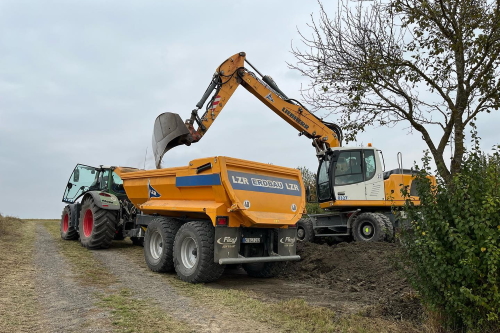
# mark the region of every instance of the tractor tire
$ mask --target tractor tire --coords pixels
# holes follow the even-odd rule
[[[352,233],[354,240],[358,242],[384,242],[386,235],[386,226],[383,218],[380,215],[382,214],[372,213],[363,213],[356,217],[355,221],[353,222]]]
[[[261,278],[271,278],[276,276],[283,272],[286,266],[287,262],[267,262],[265,263],[250,263],[242,265],[243,269],[247,272],[248,276],[252,277]]]
[[[214,262],[214,239],[215,229],[211,223],[203,221],[193,221],[184,224],[177,233],[174,244],[174,260],[175,270],[179,278],[183,281],[191,283],[211,282],[217,280],[223,273],[225,266]]]
[[[60,226],[60,234],[62,239],[65,240],[74,240],[78,239],[78,233],[75,227],[70,225],[71,217],[71,212],[69,206],[65,206],[62,212]]]
[[[305,218],[300,220],[299,220],[297,224],[297,240],[300,242],[314,242],[315,235],[314,232],[313,223],[311,219],[309,218]]]
[[[117,219],[116,213],[113,211],[102,209],[97,206],[92,198],[87,198],[82,205],[79,226],[80,241],[82,246],[91,249],[102,249],[109,248],[115,235]]]
[[[145,260],[150,270],[157,272],[170,272],[174,270],[173,253],[173,249],[175,236],[181,225],[180,221],[170,218],[160,217],[155,219],[148,225],[145,236],[143,239]]]
[[[395,233],[393,225],[388,216],[384,215],[386,214],[379,213],[380,218],[383,219],[385,226],[385,230],[386,234],[385,235],[385,240],[388,242],[393,242]]]
[[[139,246],[143,247],[144,245],[144,237],[130,237],[131,242],[132,240],[133,245]]]

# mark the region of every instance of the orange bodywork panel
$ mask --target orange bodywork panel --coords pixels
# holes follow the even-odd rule
[[[207,111],[201,118],[203,127],[196,129],[199,135],[197,141],[206,133],[215,120],[227,103],[239,85],[241,85],[279,116],[289,124],[307,137],[315,140],[319,146],[325,144],[329,147],[337,147],[341,146],[340,138],[320,119],[304,107],[289,102],[285,100],[280,96],[264,82],[244,67],[246,53],[241,52],[234,55],[223,62],[215,71],[220,74],[223,81],[221,88],[213,99],[212,103],[208,107]]]
[[[120,167],[113,170],[122,178],[124,188],[130,201],[145,214],[156,214],[164,216],[210,219],[215,226],[217,216],[228,216],[230,227],[267,227],[280,228],[294,225],[300,218],[305,209],[305,198],[301,174],[299,170],[227,157],[211,157],[190,161],[189,166],[142,171],[126,170]]]

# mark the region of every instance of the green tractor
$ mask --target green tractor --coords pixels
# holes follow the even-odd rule
[[[123,186],[123,181],[114,171],[115,167],[104,166],[96,167],[78,164],[72,172],[64,193],[62,201],[68,205],[63,208],[60,226],[61,238],[65,240],[73,240],[80,239],[82,246],[91,249],[99,249],[108,248],[113,240],[122,240],[128,236],[135,245],[143,245],[144,230],[136,226],[134,221],[138,211],[128,199]]]

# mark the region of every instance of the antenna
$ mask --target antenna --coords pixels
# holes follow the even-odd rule
[[[146,149],[144,161],[144,169],[146,169],[145,164],[146,166],[146,161],[148,148],[147,146]]]

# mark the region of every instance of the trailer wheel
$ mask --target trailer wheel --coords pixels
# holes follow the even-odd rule
[[[150,270],[157,272],[170,272],[174,270],[173,255],[173,249],[175,236],[181,225],[181,221],[171,218],[160,217],[155,219],[148,225],[145,236],[143,239],[145,260]],[[135,237],[137,242],[139,238]]]
[[[355,241],[364,242],[380,242],[384,241],[386,234],[386,226],[383,219],[380,214],[374,213],[361,213],[356,219],[353,224],[352,233]]]
[[[117,217],[115,212],[99,208],[91,197],[89,197],[82,203],[81,214],[79,224],[79,230],[81,245],[89,249],[104,249],[109,247],[115,235]]]
[[[394,239],[394,228],[392,223],[389,218],[389,217],[384,214],[380,213],[377,213],[384,222],[385,228],[385,240],[388,242],[392,242]]]
[[[313,223],[311,219],[309,218],[305,218],[298,221],[297,226],[297,240],[301,242],[313,242],[315,236],[314,232]]]
[[[266,262],[264,263],[251,263],[242,265],[243,269],[247,272],[248,276],[252,277],[261,278],[271,278],[276,276],[283,272],[286,266],[287,262]]]
[[[71,212],[69,206],[65,206],[62,212],[60,226],[60,234],[62,239],[67,240],[73,240],[78,239],[78,233],[75,227],[70,225],[71,217]]]
[[[214,238],[215,230],[211,223],[202,221],[194,221],[183,224],[177,233],[174,244],[174,263],[176,272],[181,280],[192,283],[209,282],[217,280],[223,273],[225,266],[214,262]]]

